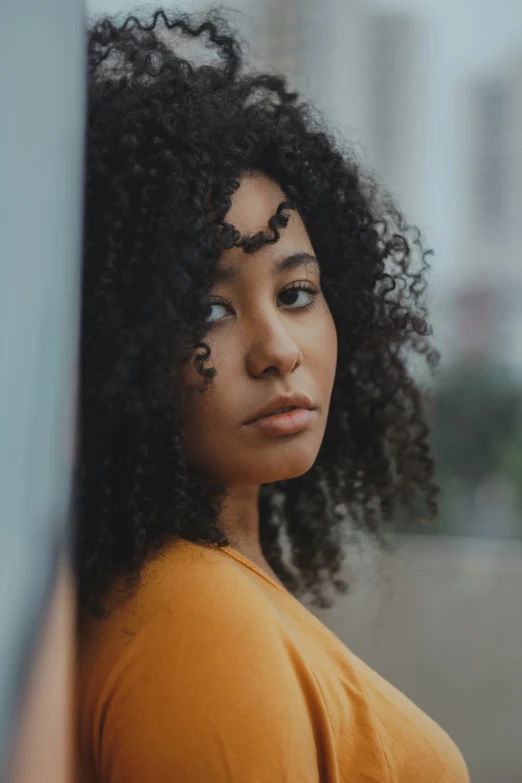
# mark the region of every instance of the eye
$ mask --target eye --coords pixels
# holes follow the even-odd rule
[[[210,324],[220,320],[220,318],[224,317],[226,311],[229,307],[227,303],[220,301],[210,301],[208,304],[208,313],[207,322]],[[217,314],[214,312],[217,307]]]
[[[289,306],[293,309],[306,310],[314,306],[316,297],[319,293],[319,289],[314,285],[308,282],[302,282],[293,284],[281,292],[280,297],[289,298],[294,301],[287,301],[283,303]]]

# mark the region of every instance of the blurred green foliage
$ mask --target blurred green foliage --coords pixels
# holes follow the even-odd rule
[[[516,381],[506,370],[492,362],[475,361],[452,366],[441,372],[429,410],[431,440],[437,462],[436,480],[442,490],[439,497],[440,515],[427,526],[419,524],[420,510],[413,525],[399,519],[398,530],[420,533],[432,533],[494,537],[522,537],[522,384]]]

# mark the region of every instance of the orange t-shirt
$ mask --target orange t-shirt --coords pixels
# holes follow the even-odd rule
[[[79,730],[78,783],[469,783],[468,772],[462,756],[447,734],[413,703],[352,653],[325,625],[258,566],[231,547],[218,550],[180,540],[169,546],[145,567],[138,592],[101,621],[88,616],[81,624],[77,696]]]

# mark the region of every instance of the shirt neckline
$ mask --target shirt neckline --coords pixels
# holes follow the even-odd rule
[[[257,574],[270,584],[286,595],[292,597],[288,590],[280,585],[263,569],[245,555],[229,545],[227,546],[221,547],[221,550]]]

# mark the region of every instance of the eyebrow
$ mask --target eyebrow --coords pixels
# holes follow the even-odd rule
[[[301,266],[310,266],[314,268],[319,268],[319,263],[316,257],[306,252],[299,252],[276,260],[272,265],[272,273],[274,276],[283,272],[291,270]],[[238,266],[233,267],[226,265],[221,265],[215,271],[215,282],[227,282],[239,280],[241,274]]]

